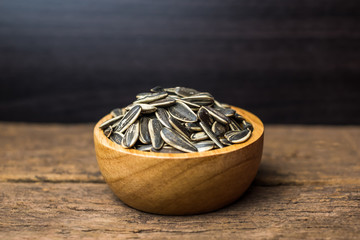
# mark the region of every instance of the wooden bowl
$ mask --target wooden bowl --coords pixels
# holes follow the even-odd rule
[[[263,145],[264,127],[260,119],[251,113],[240,108],[232,107],[237,112],[242,115],[255,127],[250,139],[245,142],[206,152],[186,153],[161,153],[145,152],[133,149],[125,149],[108,139],[99,128],[100,124],[112,116],[107,115],[98,122],[94,129],[94,140],[97,159],[100,170],[105,180],[115,194],[126,204],[136,209],[151,213],[170,215],[183,215],[203,213],[215,210],[225,206],[237,200],[251,184],[257,172],[261,160]]]

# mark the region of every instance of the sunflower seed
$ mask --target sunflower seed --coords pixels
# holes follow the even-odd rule
[[[200,92],[194,89],[185,87],[163,88],[157,85],[148,92],[143,92],[136,95],[136,100],[131,104],[126,107],[113,109],[110,113],[112,118],[99,125],[105,136],[126,148],[130,147],[144,151],[165,152],[183,152],[206,151],[214,148],[218,148],[247,140],[251,135],[253,128],[252,124],[245,119],[228,105],[215,100],[213,96],[207,92]],[[138,145],[135,145],[138,140]]]
[[[220,148],[224,147],[211,130],[210,127],[212,124],[209,114],[204,107],[201,107],[198,112],[198,116],[200,120],[200,126],[203,130],[216,145]]]
[[[121,145],[121,141],[122,141],[124,135],[119,133],[115,133],[117,132],[113,133],[110,137],[110,140],[120,145]]]
[[[212,125],[211,129],[213,133],[217,136],[222,136],[227,130],[228,126],[226,125],[224,125],[216,121],[212,124]]]
[[[188,152],[197,152],[197,148],[188,140],[181,134],[172,129],[166,128],[166,127],[162,129],[160,133],[162,138],[166,143],[175,148],[181,151]]]
[[[214,102],[214,100],[212,96],[206,93],[200,93],[187,97],[183,97],[181,100],[194,104],[201,106],[208,106],[213,104]]]
[[[147,114],[155,112],[158,109],[154,106],[149,104],[135,104],[138,105],[141,107],[141,113],[143,114]]]
[[[198,152],[201,152],[208,151],[214,148],[214,142],[210,140],[206,141],[204,141],[198,142],[194,144],[195,146],[198,150]]]
[[[228,108],[215,108],[216,110],[220,112],[224,115],[228,117],[233,117],[235,115],[236,111],[232,109]]]
[[[123,114],[123,112],[121,108],[116,108],[111,111],[111,116],[114,118],[118,116],[124,115]]]
[[[172,147],[164,147],[158,150],[153,148],[151,148],[151,152],[164,153],[186,153],[184,152]]]
[[[163,146],[164,142],[160,135],[160,132],[163,127],[161,123],[158,119],[150,119],[148,126],[150,136],[151,140],[152,146],[154,149],[159,149]]]
[[[191,122],[189,123],[185,123],[185,127],[189,130],[192,131],[202,131],[202,129],[199,125],[198,123]]]
[[[152,145],[151,144],[147,144],[145,145],[139,145],[135,146],[136,149],[142,151],[150,151],[152,149]]]
[[[181,99],[181,97],[177,95],[173,94],[169,94],[168,96],[173,99],[176,100]]]
[[[140,125],[138,120],[134,123],[127,129],[121,142],[121,145],[125,148],[130,148],[135,145],[136,141],[138,140],[139,134],[139,125]]]
[[[180,121],[185,122],[196,122],[197,120],[197,115],[185,104],[180,102],[176,102],[174,106],[169,107],[169,112],[172,116]]]
[[[149,104],[156,107],[167,107],[172,105],[176,103],[176,100],[170,97],[167,97],[165,98],[151,102]]]
[[[164,92],[165,91],[169,93],[175,93],[175,88],[164,88]]]
[[[142,103],[138,103],[134,104],[134,103],[129,105],[125,108],[127,111],[130,110],[133,106],[137,105],[141,107],[141,113],[144,114],[149,114],[155,112],[157,108],[156,107],[149,104]]]
[[[214,118],[214,119],[223,124],[228,124],[230,123],[230,119],[220,112],[213,108],[205,106],[202,107]]]
[[[162,124],[162,125],[166,127],[171,128],[171,125],[169,121],[169,117],[170,117],[167,111],[163,108],[158,108],[158,109],[155,113],[155,114],[157,118]]]
[[[110,126],[117,122],[123,118],[123,116],[119,115],[121,116],[114,117],[110,119],[109,119],[102,123],[99,127],[100,129],[104,130]]]
[[[190,88],[182,87],[176,87],[175,89],[175,93],[180,96],[183,97],[185,97],[193,95],[198,93],[198,91],[194,89]]]
[[[188,96],[183,97],[182,99],[187,100],[212,100],[210,101],[214,102],[214,98],[213,97],[210,93],[206,92],[198,92],[198,93]]]
[[[139,140],[144,144],[150,144],[151,142],[148,126],[149,120],[151,120],[147,117],[142,117],[140,120]]]
[[[253,131],[253,127],[251,123],[247,122],[244,120],[243,121],[241,125],[243,130],[244,129],[250,129],[248,130]]]
[[[189,141],[190,134],[191,136],[190,132],[186,129],[186,127],[181,124],[181,122],[174,118],[175,117],[169,116],[169,122],[174,129],[181,134],[185,136]]]
[[[229,146],[233,144],[226,139],[227,138],[221,137],[223,138],[219,138],[220,142],[224,145]]]
[[[164,90],[161,86],[157,86],[151,89],[149,90],[152,92],[164,92]]]
[[[239,131],[238,133],[232,134],[225,138],[230,142],[233,143],[240,143],[246,141],[251,135],[251,131],[248,129],[244,129],[246,130]]]
[[[180,99],[175,100],[178,102],[181,102],[185,104],[191,108],[193,111],[193,109],[198,110],[201,106],[199,105],[186,100]]]
[[[210,137],[204,132],[198,132],[191,134],[190,139],[194,141],[200,141],[208,139]]]
[[[149,96],[153,94],[154,93],[148,92],[141,92],[143,93],[138,93],[136,96],[137,99],[143,98]]]
[[[213,133],[208,125],[204,124],[204,122],[200,122],[200,125],[204,131],[209,137],[219,148],[223,148],[223,147],[222,143],[218,140],[214,133]]]
[[[230,130],[232,131],[227,131],[224,135],[224,136],[226,139],[232,136],[233,135],[238,134],[238,133],[242,131],[240,130]]]
[[[245,118],[239,114],[237,113],[235,113],[233,117],[237,122],[241,122],[245,120]]]
[[[104,130],[104,134],[108,139],[113,132],[113,129],[111,125],[109,127]]]
[[[198,119],[199,117],[200,122],[202,122],[209,126],[211,126],[213,122],[208,112],[209,111],[205,111],[207,110],[202,106],[199,110],[197,114],[198,114]]]
[[[224,108],[231,108],[231,106],[230,105],[225,103],[221,103],[221,106]]]
[[[118,132],[122,133],[123,132],[132,124],[136,121],[141,112],[141,107],[138,105],[136,105],[130,109],[124,116],[121,120],[121,121],[116,127],[115,131]]]
[[[236,131],[241,130],[241,126],[235,121],[232,119],[231,120],[231,121],[229,125],[230,129],[234,131]]]
[[[166,92],[156,92],[142,98],[137,99],[137,100],[133,102],[136,103],[147,103],[155,101],[166,97],[169,94]]]
[[[214,106],[217,108],[222,108],[222,104],[216,100],[214,98]]]

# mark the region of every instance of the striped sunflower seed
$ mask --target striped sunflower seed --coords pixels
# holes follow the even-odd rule
[[[155,149],[161,149],[164,143],[163,139],[161,137],[160,133],[163,127],[161,123],[158,119],[150,119],[148,126],[150,136],[151,140],[152,147]]]
[[[225,103],[221,103],[221,106],[224,108],[231,108],[231,106],[230,105]]]
[[[158,109],[155,113],[155,115],[159,121],[160,121],[162,125],[166,127],[171,128],[171,125],[169,121],[169,117],[170,117],[167,111],[163,108],[158,108]]]
[[[189,103],[195,104],[199,106],[208,106],[213,104],[214,102],[213,98],[210,96],[206,94],[201,94],[199,95],[198,94],[191,96],[182,98],[181,100],[185,101]]]
[[[136,96],[137,99],[140,99],[151,95],[154,93],[148,92],[141,92],[143,93],[138,93]]]
[[[215,121],[212,125],[211,129],[213,133],[217,136],[222,136],[228,129],[228,125],[224,125],[216,121]]]
[[[202,131],[202,129],[199,124],[194,122],[189,122],[191,123],[185,123],[185,127],[190,131],[195,132]]]
[[[180,102],[176,102],[175,104],[169,107],[169,113],[175,118],[180,121],[185,122],[195,122],[199,119],[197,119],[197,115],[185,104]]]
[[[139,116],[141,112],[141,107],[138,105],[136,105],[132,107],[124,116],[114,130],[121,133],[125,131],[128,127],[136,121]]]
[[[113,132],[113,129],[111,125],[109,127],[104,130],[104,134],[108,139],[110,137]]]
[[[247,122],[244,120],[243,121],[241,125],[242,129],[250,129],[248,130],[253,131],[253,127],[251,123]]]
[[[162,129],[160,133],[162,138],[166,143],[175,148],[181,151],[186,152],[197,152],[197,148],[187,139],[181,134],[180,135],[177,131],[165,127],[165,128]]]
[[[230,134],[229,136],[225,136],[228,141],[232,143],[240,143],[245,141],[248,140],[251,135],[251,131],[248,129],[244,129],[246,130],[238,131],[238,132],[234,134]]]
[[[150,144],[151,142],[151,140],[148,127],[149,122],[150,118],[146,117],[142,117],[140,120],[139,138],[140,142],[144,144]]]
[[[202,141],[207,139],[210,137],[204,132],[198,132],[191,134],[190,139],[194,141]]]
[[[225,125],[230,123],[230,119],[220,112],[213,108],[207,106],[203,106],[204,109],[217,121],[223,124],[225,124]]]
[[[237,113],[234,114],[234,118],[237,122],[241,122],[245,120],[245,118],[239,114]]]
[[[178,102],[181,102],[185,104],[191,108],[193,110],[197,111],[201,106],[199,105],[186,100],[180,99],[175,100]]]
[[[185,126],[182,125],[181,122],[174,118],[175,117],[169,116],[169,123],[171,124],[172,128],[173,128],[178,132],[183,135],[187,138],[189,139],[190,135],[191,135],[190,133]]]
[[[216,101],[210,93],[206,92],[200,92],[194,89],[185,87],[163,88],[159,85],[149,90],[149,92],[138,93],[134,102],[126,107],[113,109],[110,113],[112,118],[102,123],[99,128],[103,131],[104,135],[112,141],[126,148],[134,148],[143,151],[163,152],[172,153],[202,151],[207,151],[214,148],[220,148],[245,141],[250,138],[253,130],[253,125],[229,106],[229,105]]]
[[[151,148],[151,152],[164,153],[186,153],[170,146],[165,146],[163,147],[162,148],[158,150],[153,148]]]
[[[126,107],[126,110],[130,110],[133,106],[137,105],[141,107],[141,113],[143,114],[147,114],[155,112],[158,109],[154,106],[149,104],[144,104],[139,103],[135,104],[131,104]]]
[[[142,151],[150,151],[152,148],[152,144],[148,144],[144,145],[139,145],[135,146],[136,149]]]
[[[173,98],[171,97],[167,97],[162,99],[161,99],[148,103],[151,105],[157,107],[168,107],[175,104],[176,102],[177,101]]]
[[[231,131],[227,131],[224,135],[225,138],[229,138],[231,136],[240,132],[242,131],[240,130],[229,130]]]
[[[169,93],[174,93],[175,95],[175,88],[164,88],[164,92],[165,91]]]
[[[166,92],[155,92],[157,93],[153,93],[147,96],[140,98],[133,102],[136,103],[149,103],[166,97],[169,94]]]
[[[123,112],[121,108],[116,108],[111,111],[111,116],[114,118],[118,116],[124,115],[123,114]]]
[[[160,86],[156,86],[153,88],[149,90],[152,92],[164,92],[164,88],[163,88]]]
[[[222,137],[218,139],[220,140],[220,141],[223,145],[228,146],[232,145],[233,144],[226,139],[227,138]]]
[[[203,130],[216,145],[220,148],[224,147],[223,146],[216,136],[211,130],[210,126],[212,125],[209,114],[204,107],[201,107],[198,112],[198,116],[200,121],[200,126]]]
[[[216,110],[220,112],[224,115],[228,117],[233,117],[235,115],[236,111],[232,109],[228,108],[224,108],[220,107],[222,108],[215,108]]]
[[[231,121],[229,125],[230,129],[234,131],[237,131],[242,129],[240,125],[235,121],[232,119],[231,120]]]
[[[198,91],[194,89],[190,88],[182,87],[176,87],[175,89],[175,93],[180,96],[183,97],[187,97],[198,93]]]
[[[102,123],[99,127],[100,129],[104,130],[110,126],[111,126],[122,119],[124,117],[120,115],[121,116],[114,117],[110,119],[109,119]]]
[[[223,148],[223,147],[222,143],[218,140],[214,133],[211,131],[210,127],[202,122],[200,122],[200,125],[204,131],[209,137],[219,148]]]
[[[194,144],[197,149],[198,149],[198,152],[203,152],[208,151],[214,148],[215,145],[213,141],[209,140],[205,141],[198,142]]]
[[[130,126],[126,131],[122,139],[121,144],[124,148],[129,148],[133,147],[138,139],[139,135],[139,125],[140,125],[138,120]]]
[[[121,145],[122,140],[124,136],[123,134],[119,133],[115,133],[117,132],[113,133],[110,137],[110,140],[120,145]]]

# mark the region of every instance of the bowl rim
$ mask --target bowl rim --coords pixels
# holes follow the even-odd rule
[[[229,106],[233,109],[239,114],[241,115],[249,122],[255,127],[250,138],[246,141],[242,143],[239,143],[208,151],[203,152],[183,153],[167,153],[147,152],[134,149],[126,149],[117,144],[113,142],[104,135],[102,131],[99,127],[103,122],[111,118],[111,114],[108,114],[99,120],[96,124],[94,128],[94,140],[105,147],[117,152],[142,157],[152,158],[171,159],[171,158],[175,159],[185,159],[197,157],[204,157],[221,155],[235,151],[245,148],[250,145],[251,145],[262,137],[264,133],[264,126],[261,120],[257,116],[250,112],[246,110],[233,106]]]

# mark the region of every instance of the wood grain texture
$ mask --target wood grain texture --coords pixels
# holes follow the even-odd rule
[[[192,216],[176,217],[147,214],[125,206],[111,191],[102,179],[96,163],[92,132],[94,125],[89,124],[69,125],[55,125],[0,123],[0,239],[65,238],[69,239],[90,238],[107,239],[111,238],[190,239],[222,239],[226,238],[267,239],[289,238],[296,239],[357,239],[360,233],[360,184],[359,180],[360,170],[359,164],[360,154],[360,126],[341,127],[266,125],[263,159],[258,173],[250,189],[234,204],[212,213]]]
[[[360,196],[358,185],[328,186],[252,186],[249,190],[240,200],[228,207],[212,213],[192,216],[165,216],[143,213],[128,207],[118,200],[106,184],[79,183],[0,183],[1,195],[0,220],[0,239],[7,239],[62,238],[71,239],[87,238],[92,239],[113,239],[117,238],[138,239],[264,239],[358,239],[360,232],[359,222],[360,218],[359,204]]]
[[[128,105],[138,91],[144,91],[156,85],[170,86],[183,85],[211,92],[218,100],[249,109],[266,122],[287,123],[360,124],[358,81],[360,74],[360,21],[359,16],[360,2],[356,0],[295,0],[291,1],[283,0],[251,1],[242,0],[158,0],[150,2],[146,0],[104,0],[100,2],[95,0],[65,0],[57,3],[41,0],[1,0],[0,5],[0,121],[73,122],[94,122],[113,108]]]
[[[184,215],[195,214],[213,211],[229,204],[239,198],[247,189],[255,177],[261,160],[263,149],[264,127],[260,119],[251,113],[242,109],[233,107],[235,111],[246,119],[254,128],[251,137],[245,142],[226,147],[205,152],[187,153],[180,154],[143,152],[133,149],[125,149],[108,139],[99,127],[103,122],[111,118],[111,115],[107,115],[98,122],[94,128],[94,138],[97,160],[101,172],[105,180],[115,194],[125,203],[132,207],[146,212],[170,215]]]

